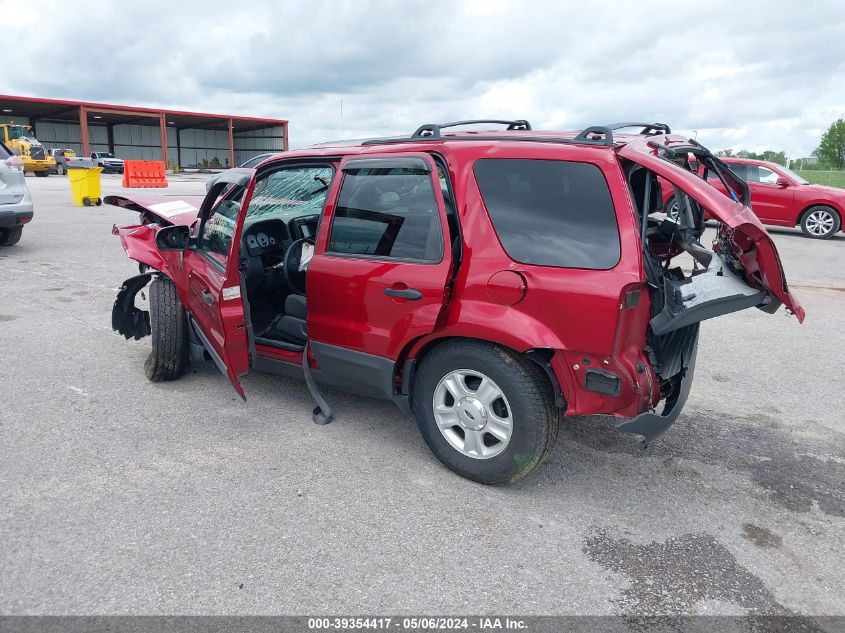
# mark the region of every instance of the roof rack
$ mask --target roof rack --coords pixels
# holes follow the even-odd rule
[[[532,125],[525,119],[514,120],[484,119],[478,119],[474,120],[467,120],[436,124],[431,123],[422,125],[411,135],[411,139],[427,138],[432,137],[437,138],[441,138],[441,130],[444,128],[487,123],[507,125],[507,130],[532,130]]]
[[[668,124],[660,123],[626,122],[621,123],[617,123],[605,126],[612,131],[633,127],[642,127],[643,129],[639,134],[649,136],[663,134],[670,134],[671,130]]]
[[[643,123],[629,122],[600,126],[589,126],[573,137],[536,136],[529,134],[515,136],[491,134],[476,134],[464,136],[442,137],[441,130],[445,128],[476,124],[490,123],[507,125],[507,130],[532,131],[531,124],[525,119],[514,120],[478,119],[436,124],[427,124],[420,126],[410,137],[373,138],[362,142],[362,145],[382,145],[426,141],[430,142],[447,140],[474,141],[508,141],[515,140],[527,142],[598,145],[611,147],[615,145],[613,131],[630,127],[642,127],[642,135],[651,136],[671,133],[669,125],[661,123]]]

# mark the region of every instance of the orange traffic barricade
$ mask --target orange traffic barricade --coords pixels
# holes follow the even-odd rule
[[[165,172],[165,163],[161,161],[125,160],[122,186],[125,188],[166,188],[168,185]]]

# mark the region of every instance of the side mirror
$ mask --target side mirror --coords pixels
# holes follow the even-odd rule
[[[777,179],[776,184],[781,187],[787,187],[791,186],[791,182],[787,179],[783,177],[781,177]]]
[[[176,225],[165,227],[158,230],[155,239],[157,248],[162,251],[181,251],[185,250],[190,246],[191,240],[190,227],[183,225]]]

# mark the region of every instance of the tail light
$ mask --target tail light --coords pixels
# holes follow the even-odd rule
[[[18,155],[13,155],[5,160],[4,163],[9,169],[17,171],[23,171],[25,165]]]

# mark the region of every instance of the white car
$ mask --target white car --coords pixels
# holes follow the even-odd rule
[[[116,157],[112,153],[106,152],[94,152],[90,155],[94,165],[102,167],[105,172],[110,172],[123,173],[124,169],[124,160]]]

